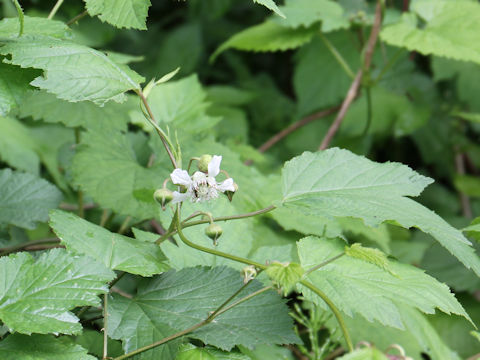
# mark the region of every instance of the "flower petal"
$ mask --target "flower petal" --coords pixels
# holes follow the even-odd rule
[[[181,193],[177,191],[174,191],[173,194],[173,198],[171,202],[172,204],[182,202],[191,198],[191,194],[187,192],[188,193]]]
[[[192,181],[187,171],[180,169],[175,169],[170,175],[173,184],[178,185],[183,185],[188,187],[190,185]]]
[[[230,191],[235,192],[234,182],[232,178],[227,178],[227,179],[217,185],[217,190],[222,191],[220,192]]]
[[[215,177],[219,174],[220,170],[220,165],[222,160],[222,156],[213,155],[212,159],[208,165],[208,175],[211,177]]]

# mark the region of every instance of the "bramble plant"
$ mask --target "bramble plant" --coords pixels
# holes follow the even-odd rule
[[[470,0],[369,1],[365,0],[189,0],[185,2],[137,0],[0,1],[0,360],[114,359],[173,360],[217,359],[256,360],[477,359],[480,353],[479,321],[480,259],[478,254],[480,195],[478,134],[480,117],[480,3]]]

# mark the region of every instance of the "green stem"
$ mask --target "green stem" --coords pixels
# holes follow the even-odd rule
[[[317,270],[322,267],[323,267],[345,255],[345,252],[343,252],[317,265],[306,271],[305,270],[304,276],[308,275],[308,274]]]
[[[365,88],[366,92],[367,108],[367,119],[365,127],[362,133],[361,137],[364,137],[367,133],[370,127],[372,119],[372,105],[371,88],[368,84]]]
[[[17,245],[5,248],[0,249],[0,256],[8,255],[9,254],[23,250],[31,246],[38,245],[51,244],[55,244],[60,242],[60,240],[56,238],[51,238],[49,239],[44,239],[32,241]]]
[[[327,305],[331,310],[334,314],[344,336],[349,352],[354,350],[352,341],[351,340],[350,335],[348,331],[345,323],[341,314],[337,308],[333,303],[321,290],[316,287],[311,283],[305,280],[301,280],[300,283],[301,284],[309,289],[319,296]]]
[[[78,213],[79,217],[84,218],[84,199],[82,190],[79,189],[77,195],[78,209]],[[80,127],[76,127],[74,131],[75,137],[75,141],[76,145],[80,144],[81,138],[81,131]]]
[[[103,327],[104,335],[103,354],[103,358],[101,359],[107,359],[108,357],[108,336],[107,332],[108,320],[108,308],[107,310],[108,302],[108,291],[104,296],[104,315],[103,313],[104,323]]]
[[[353,79],[355,78],[355,75],[345,60],[340,53],[330,41],[320,32],[320,37],[326,46],[335,58],[339,64],[350,78]]]
[[[258,295],[271,289],[273,289],[273,285],[269,285],[254,292],[242,298],[221,310],[220,310],[216,313],[216,317],[236,306]],[[249,281],[246,285],[250,283]]]
[[[24,31],[24,15],[23,10],[18,0],[12,0],[16,8],[18,15],[20,26],[18,37],[22,36],[22,35]]]
[[[404,49],[399,49],[394,55],[387,63],[382,69],[380,73],[375,80],[372,86],[375,86],[391,68],[396,62],[404,52]]]
[[[73,18],[66,23],[67,26],[69,26],[73,24],[87,15],[88,15],[88,11],[86,10],[84,11]]]
[[[64,1],[65,0],[57,0],[56,4],[55,4],[47,18],[48,19],[52,19]]]

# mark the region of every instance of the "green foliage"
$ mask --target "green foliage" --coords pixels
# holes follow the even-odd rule
[[[304,271],[300,264],[294,263],[286,263],[274,262],[267,267],[266,272],[269,277],[278,287],[282,289],[285,296],[287,295],[294,289],[296,285],[301,279],[304,273]]]
[[[87,11],[92,16],[98,15],[101,20],[120,28],[133,28],[142,30],[146,30],[146,20],[148,13],[148,9],[151,5],[149,0],[85,0]]]
[[[262,5],[266,7],[274,12],[280,16],[284,18],[285,18],[285,16],[282,11],[281,11],[273,0],[253,0],[254,3],[257,3]]]
[[[345,360],[387,360],[388,358],[376,348],[372,347],[373,348],[365,348],[356,350],[353,352],[343,356],[338,359]]]
[[[390,268],[388,259],[386,255],[381,251],[377,249],[370,248],[364,247],[358,243],[353,244],[353,245],[345,247],[345,254],[350,257],[359,259],[377,266],[385,271],[395,275]]]
[[[10,66],[6,64],[0,63],[0,115],[7,115],[11,109],[17,108],[23,96],[30,88],[29,82],[33,79],[34,75],[33,73],[21,70],[18,66]]]
[[[26,173],[14,172],[9,169],[0,170],[0,224],[10,224],[29,229],[33,229],[38,221],[45,222],[48,218],[48,211],[58,205],[62,197],[58,189],[46,181]]]
[[[36,260],[27,253],[16,254],[0,259],[1,273],[7,274],[2,280],[0,298],[0,318],[11,331],[27,334],[34,332],[43,334],[52,333],[72,334],[81,332],[82,328],[76,316],[68,311],[78,306],[98,306],[100,302],[97,295],[107,291],[106,283],[114,278],[113,272],[87,257],[72,256],[63,250],[55,249],[44,253]]]
[[[118,234],[112,233],[102,227],[97,226],[74,215],[60,210],[55,210],[50,213],[50,225],[67,249],[75,253],[88,255],[112,270],[121,270],[126,272],[143,276],[151,276],[169,269],[163,262],[165,258],[158,246],[154,244],[133,239]]]

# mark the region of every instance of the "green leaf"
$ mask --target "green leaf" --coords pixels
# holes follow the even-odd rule
[[[98,15],[101,20],[120,28],[131,28],[143,30],[147,30],[146,23],[146,19],[148,15],[148,10],[151,5],[150,0],[85,0],[87,11],[92,16]]]
[[[237,352],[226,352],[216,349],[212,347],[196,347],[191,344],[185,344],[181,346],[181,347],[175,360],[251,360],[251,358],[247,356]]]
[[[88,350],[88,353],[92,354],[102,359],[103,355],[104,337],[102,332],[88,329],[84,329],[81,335],[75,337],[75,343],[79,345]],[[122,347],[121,342],[108,338],[108,355],[111,357],[115,357],[123,355],[123,351]]]
[[[145,80],[125,65],[117,65],[104,54],[91,48],[71,42],[43,36],[25,36],[8,42],[0,50],[1,55],[11,55],[10,59],[3,62],[20,66],[24,68],[34,68],[44,70],[44,76],[35,78],[30,84],[54,94],[59,98],[73,102],[89,100],[101,105],[110,100],[121,102],[125,99],[124,92],[140,88],[139,83]]]
[[[327,32],[349,27],[349,23],[343,15],[343,9],[338,3],[328,0],[318,0],[314,1],[308,0],[286,0],[285,5],[280,7],[280,9],[285,15],[284,19],[276,19],[275,21],[283,26],[294,28],[297,28],[301,26],[308,27],[313,24],[320,21],[322,22],[322,31]]]
[[[380,351],[374,347],[366,347],[366,348],[354,350],[354,351],[347,354],[337,359],[340,360],[386,360],[390,359],[386,356]]]
[[[71,32],[67,25],[60,21],[52,20],[42,17],[36,17],[24,16],[24,30],[23,35],[41,35],[53,37],[61,39],[64,38],[71,38]],[[15,39],[18,37],[19,29],[19,18],[5,18],[0,21],[0,42],[4,42],[6,38]]]
[[[460,192],[472,197],[480,197],[480,179],[475,176],[469,175],[456,175],[454,178],[454,184],[456,189]]]
[[[82,328],[78,321],[78,318],[68,311],[79,306],[100,306],[99,294],[109,291],[106,284],[114,278],[115,274],[109,269],[87,257],[72,256],[62,249],[54,249],[44,253],[35,260],[32,256],[24,252],[0,258],[0,273],[5,274],[1,281],[0,288],[0,318],[10,330],[25,334],[38,333],[61,333],[68,334],[79,333]]]
[[[206,101],[206,93],[203,89],[196,74],[188,77],[177,81],[172,81],[155,86],[148,95],[148,101],[156,120],[163,126],[167,126],[180,129],[194,134],[211,128],[222,119],[207,115],[207,110],[210,104]],[[153,130],[153,128],[145,119],[141,112],[137,111],[134,122],[144,127],[148,130]]]
[[[257,3],[262,5],[274,12],[278,15],[283,18],[285,18],[285,16],[282,11],[281,11],[273,0],[253,0],[254,3]]]
[[[44,222],[48,220],[48,211],[53,208],[56,208],[60,202],[62,195],[56,187],[44,180],[27,173],[13,172],[9,169],[0,170],[0,224],[10,224],[29,229],[35,228],[37,221]]]
[[[84,133],[82,137],[82,145],[78,150],[73,160],[72,169],[74,181],[84,191],[103,207],[111,209],[120,214],[134,217],[140,220],[157,217],[161,207],[153,199],[153,192],[161,186],[164,180],[169,174],[165,169],[156,166],[147,169],[139,164],[136,158],[132,143],[126,135],[118,130],[101,127]]]
[[[51,335],[33,335],[29,336],[18,334],[11,334],[0,342],[0,357],[4,360],[17,360],[21,359],[26,360],[95,360],[96,358],[87,354],[87,350],[80,346],[73,343],[70,338],[64,337],[57,338]]]
[[[353,245],[345,247],[345,253],[346,255],[369,263],[375,265],[383,270],[388,272],[396,277],[396,274],[391,270],[389,262],[387,257],[385,253],[377,249],[365,247],[358,243],[353,244]]]
[[[439,0],[422,0],[414,2],[413,9],[420,19],[411,13],[404,14],[399,22],[386,27],[381,32],[380,36],[382,40],[389,44],[417,51],[425,55],[435,55],[460,60],[480,63],[480,44],[476,35],[480,32],[480,4],[466,0],[453,1]],[[421,20],[426,22],[425,26],[419,27]]]
[[[19,67],[0,63],[0,116],[8,114],[10,110],[19,107],[19,103],[21,102],[22,98],[31,87],[29,84],[35,77],[35,72],[31,70],[26,70]]]
[[[468,315],[446,285],[442,284],[416,267],[391,261],[390,266],[396,277],[377,266],[358,259],[344,256],[308,274],[307,278],[318,288],[322,290],[338,308],[351,317],[359,314],[369,321],[375,320],[385,325],[403,329],[404,324],[401,318],[397,304],[414,307],[425,313],[432,314],[437,308],[448,314],[452,313],[460,315],[471,321]],[[339,239],[331,239],[311,237],[303,238],[297,245],[301,266],[308,269],[339,254],[344,251],[344,242]],[[302,291],[306,298],[324,307],[323,302],[312,292],[302,286]]]
[[[218,55],[226,50],[231,48],[246,51],[263,52],[284,51],[297,48],[310,41],[318,29],[314,26],[306,28],[302,27],[295,29],[286,28],[272,21],[268,21],[249,28],[235,35],[225,42],[215,51],[211,57],[212,62]]]
[[[82,102],[74,103],[59,99],[45,91],[31,91],[22,101],[19,108],[19,116],[24,117],[30,116],[35,120],[43,119],[47,123],[62,123],[68,127],[76,127],[81,126],[87,129],[106,126],[126,131],[129,120],[129,111],[138,108],[138,103],[134,101],[132,97],[129,97],[129,101],[120,104],[115,102],[106,103],[103,107],[98,106],[90,102]]]
[[[307,152],[286,163],[282,172],[283,186],[283,196],[282,205],[294,212],[333,217],[345,217],[349,216],[363,219],[366,225],[376,226],[385,221],[392,220],[406,228],[416,227],[433,236],[440,244],[446,248],[466,266],[480,275],[480,260],[469,242],[460,231],[454,228],[433,212],[406,196],[417,196],[432,180],[416,173],[407,166],[397,163],[376,163],[345,150],[334,148],[325,151],[314,153]]]
[[[282,263],[275,261],[267,267],[266,272],[269,277],[278,287],[282,289],[285,296],[287,296],[295,287],[298,281],[300,281],[304,273],[304,271],[300,264],[294,263]]]
[[[35,140],[30,133],[28,128],[17,120],[9,117],[4,118],[0,117],[0,159],[16,169],[25,171],[33,174],[38,175],[39,171],[39,159],[35,151]]]
[[[480,114],[478,113],[457,112],[456,112],[452,113],[453,116],[456,116],[464,120],[469,121],[475,123],[480,123]]]
[[[243,282],[239,272],[227,267],[197,267],[187,268],[177,272],[173,271],[163,274],[140,286],[136,295],[132,300],[115,296],[109,304],[110,321],[109,328],[110,336],[117,339],[122,338],[126,343],[126,352],[158,340],[175,332],[186,329],[206,319],[209,313],[217,308],[239,289],[243,286]],[[299,341],[293,332],[292,323],[283,300],[273,291],[267,291],[248,300],[219,315],[213,322],[198,329],[188,336],[225,350],[230,350],[233,346],[240,344],[249,347],[264,343],[289,343]],[[234,301],[262,288],[260,282],[254,281],[232,301]],[[169,347],[169,343],[159,348]]]
[[[61,240],[68,250],[77,253],[88,255],[112,270],[120,270],[143,276],[151,276],[163,272],[169,268],[164,262],[166,259],[162,253],[158,245],[133,239],[128,237],[111,232],[104,228],[91,223],[73,214],[59,210],[55,210],[50,213],[50,226]]]

